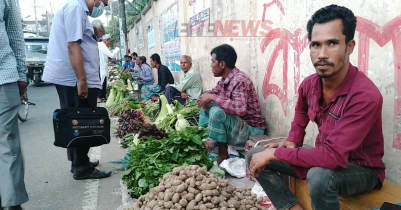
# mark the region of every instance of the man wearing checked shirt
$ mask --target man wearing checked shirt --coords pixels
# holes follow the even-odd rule
[[[200,96],[198,105],[202,108],[200,113],[199,126],[207,126],[209,133],[209,139],[216,141],[219,148],[219,156],[216,162],[220,163],[229,158],[228,149],[228,145],[244,147],[246,142],[251,135],[259,135],[263,134],[266,127],[265,120],[262,114],[255,88],[250,78],[236,67],[237,54],[232,46],[224,44],[214,48],[211,52],[211,65],[212,71],[215,77],[222,77],[215,88],[206,92]]]
[[[8,210],[20,210],[22,204],[28,201],[28,196],[25,188],[24,179],[24,172],[23,161],[20,144],[20,138],[18,128],[18,121],[17,116],[20,104],[20,96],[25,92],[26,84],[26,76],[27,70],[25,64],[25,48],[20,14],[15,0],[0,0],[0,209],[6,206]]]

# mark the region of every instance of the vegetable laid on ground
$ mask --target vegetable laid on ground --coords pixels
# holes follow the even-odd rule
[[[118,120],[118,123],[119,129],[116,136],[119,138],[122,138],[129,134],[138,133],[143,127],[145,123],[145,119],[141,110],[138,110],[128,109],[124,111],[123,111],[120,116]]]
[[[209,159],[210,152],[204,148],[204,144],[201,140],[207,136],[207,129],[195,127],[188,127],[183,131],[179,132],[172,130],[169,131],[170,137],[159,140],[155,140],[150,136],[147,141],[142,141],[136,146],[131,147],[130,154],[129,165],[123,176],[123,181],[126,183],[132,197],[138,197],[147,193],[149,189],[158,185],[159,184],[158,180],[165,174],[169,172],[174,168],[178,166],[196,164],[207,167],[209,170],[213,165],[213,159]]]
[[[129,210],[144,210],[148,209],[157,210],[167,209],[206,210],[213,209],[222,210],[261,210],[265,208],[257,204],[257,200],[256,195],[251,194],[250,189],[241,188],[241,189],[236,188],[226,180],[223,180],[208,172],[206,167],[200,167],[196,165],[175,167],[172,171],[164,175],[159,181],[158,186],[151,188],[148,193],[140,197]]]

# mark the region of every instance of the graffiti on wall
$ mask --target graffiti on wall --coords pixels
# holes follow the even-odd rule
[[[295,75],[292,79],[294,83],[294,91],[296,94],[300,84],[300,58],[302,53],[309,45],[307,34],[301,33],[303,29],[297,29],[294,33],[282,28],[277,28],[269,32],[260,44],[260,49],[263,54],[267,47],[271,44],[273,40],[279,40],[270,56],[267,66],[262,88],[263,97],[266,98],[270,95],[275,95],[279,99],[285,116],[287,115],[288,97],[288,71],[289,73],[288,62],[289,52],[293,52],[295,64],[293,70]],[[398,16],[393,19],[382,26],[380,26],[369,20],[362,17],[357,17],[357,27],[356,29],[359,34],[357,38],[358,48],[358,68],[368,76],[370,48],[371,39],[381,47],[383,47],[391,41],[393,46],[395,86],[394,117],[394,132],[393,147],[401,150],[401,16]],[[270,83],[274,65],[280,53],[284,56],[282,80],[283,88],[281,89],[278,85]],[[279,0],[273,0],[271,3],[263,5],[263,15],[262,20],[265,20],[266,8],[276,4],[283,15],[285,15],[284,8]]]

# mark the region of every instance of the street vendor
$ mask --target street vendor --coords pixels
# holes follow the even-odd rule
[[[287,140],[280,143],[269,144],[264,148],[255,148],[250,150],[247,155],[248,162],[251,173],[259,182],[277,209],[289,209],[293,210],[302,209],[297,200],[277,173],[305,179],[308,187],[312,209],[339,210],[340,206],[339,196],[348,196],[368,192],[375,188],[381,188],[385,175],[385,166],[382,160],[384,153],[384,142],[382,128],[382,113],[383,97],[374,83],[361,71],[350,63],[350,57],[356,44],[354,38],[357,23],[357,19],[351,10],[342,6],[330,5],[319,10],[313,14],[307,25],[311,61],[315,67],[316,73],[306,78],[299,87],[294,119]],[[305,129],[310,121],[315,122],[319,130],[314,147],[310,148],[302,148],[304,141]]]
[[[191,102],[197,101],[201,94],[203,90],[202,85],[202,80],[200,74],[192,68],[192,58],[187,55],[181,56],[180,64],[182,72],[181,76],[181,80],[179,84],[167,84],[166,89],[164,93],[167,99],[169,104],[171,104],[172,100],[176,100],[180,102],[183,106],[187,101],[193,101]]]
[[[106,97],[107,80],[108,76],[108,58],[116,58],[118,50],[118,48],[116,48],[113,52],[109,49],[111,42],[111,36],[110,34],[106,34],[102,37],[102,41],[98,43],[99,54],[100,60],[100,77],[102,86],[102,90],[99,92],[97,100],[98,103],[102,102]]]
[[[219,152],[217,162],[220,163],[224,160],[229,158],[228,149],[228,145],[243,147],[251,135],[263,135],[266,127],[265,120],[262,114],[257,94],[253,83],[249,77],[235,66],[237,58],[236,52],[232,46],[224,44],[215,48],[211,51],[212,71],[215,77],[222,77],[215,88],[202,94],[199,99],[198,105],[202,108],[200,113],[199,126],[207,126],[209,133],[209,138],[217,142]]]
[[[124,56],[125,62],[123,66],[122,72],[120,72],[124,74],[126,73],[132,71],[130,72],[134,71],[135,64],[136,63],[132,62],[132,57],[130,55],[126,55]]]
[[[138,77],[134,77],[134,79],[139,80],[141,85],[152,85],[154,82],[155,81],[153,75],[151,67],[146,63],[146,57],[144,56],[140,56],[136,58],[136,63],[139,68],[138,73]]]
[[[160,87],[162,92],[165,90],[168,85],[170,85],[174,84],[174,79],[172,74],[168,67],[162,64],[160,56],[156,53],[150,57],[150,64],[152,68],[156,68],[158,73],[158,84]]]
[[[155,85],[154,83],[155,81],[153,75],[152,68],[146,62],[146,57],[144,56],[138,56],[136,60],[136,63],[139,68],[138,77],[134,77],[133,79],[136,80],[140,87],[141,91],[142,98],[147,101],[152,98],[152,101],[156,101],[159,93],[161,89],[159,85]]]

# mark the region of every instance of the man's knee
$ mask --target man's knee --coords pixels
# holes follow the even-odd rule
[[[256,147],[254,148],[253,148],[247,152],[247,156],[246,159],[247,163],[247,167],[251,166],[250,165],[250,162],[252,158],[253,155],[257,153],[261,152],[265,150],[265,148],[261,147]]]
[[[224,121],[226,114],[223,109],[217,106],[212,106],[214,107],[211,107],[209,111],[209,115],[211,120]]]
[[[333,170],[325,168],[315,167],[313,167],[308,171],[306,180],[311,198],[318,196],[321,196],[329,190],[330,191],[337,191],[338,189],[338,183],[336,179],[334,178],[333,174]]]

